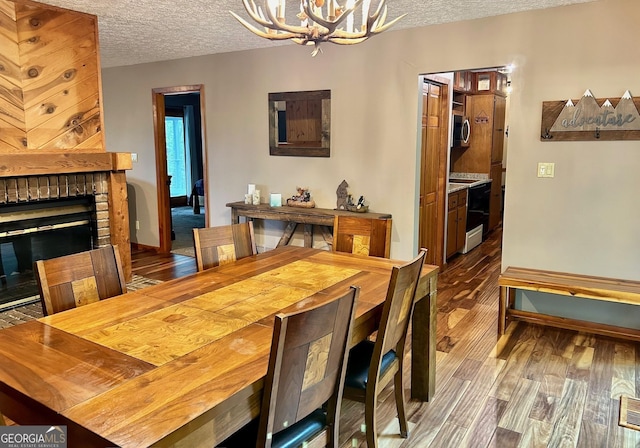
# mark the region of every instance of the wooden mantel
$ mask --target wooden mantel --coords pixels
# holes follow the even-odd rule
[[[130,153],[93,152],[91,153],[68,152],[64,153],[49,153],[35,154],[31,153],[19,154],[1,154],[0,159],[0,178],[7,177],[15,177],[62,174],[108,171],[116,172],[132,169],[132,162]]]

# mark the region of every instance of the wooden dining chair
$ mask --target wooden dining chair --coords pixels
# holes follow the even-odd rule
[[[258,432],[257,447],[272,448],[286,446],[299,446],[307,443],[311,446],[321,446],[338,447],[340,408],[349,342],[359,288],[352,286],[348,292],[335,300],[319,306],[289,314],[280,314],[276,316],[269,363],[264,388]]]
[[[346,294],[320,305],[298,310],[292,313],[276,315],[267,372],[264,383],[261,412],[259,417],[220,444],[217,448],[245,448],[253,446],[260,448],[277,448],[307,446],[312,447],[338,447],[340,409],[348,349],[359,288],[352,286]]]
[[[354,212],[354,216],[344,215],[336,215],[334,219],[333,238],[333,242],[332,247],[334,252],[346,252],[356,254],[389,258],[390,254],[392,219],[374,219],[357,216]]]
[[[377,403],[377,396],[392,379],[394,380],[395,397],[401,436],[404,438],[408,437],[408,426],[405,411],[405,400],[403,388],[403,362],[407,332],[412,313],[418,283],[426,254],[426,250],[422,248],[417,257],[405,264],[393,268],[375,342],[365,340],[350,350],[343,397],[365,403],[365,418],[367,446],[371,448],[377,447],[376,411]]]
[[[127,289],[118,247],[114,245],[46,260],[39,260],[34,263],[35,276],[37,281],[44,315],[48,315],[126,293]]]
[[[252,221],[224,226],[204,228],[193,228],[195,254],[197,269],[199,272],[216,266],[226,264],[242,258],[257,254],[253,225]]]

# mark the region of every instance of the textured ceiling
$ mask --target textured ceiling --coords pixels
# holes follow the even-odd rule
[[[228,12],[232,10],[247,18],[241,0],[193,0],[189,1],[173,0],[45,0],[44,3],[97,15],[99,20],[100,48],[103,67],[120,66],[209,54],[235,51],[279,45],[254,35],[241,26]],[[404,13],[409,14],[393,27],[394,30],[498,15],[522,11],[588,2],[594,0],[388,0],[388,21]],[[299,7],[298,0],[287,0],[287,11],[293,14]],[[372,0],[372,7],[377,4],[377,0]],[[256,0],[259,5],[263,0]]]

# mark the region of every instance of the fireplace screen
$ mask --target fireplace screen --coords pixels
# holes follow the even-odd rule
[[[37,300],[37,286],[33,271],[33,264],[36,260],[53,258],[92,249],[97,239],[95,217],[95,201],[93,195],[73,198],[50,200],[0,206],[0,309],[9,307]]]

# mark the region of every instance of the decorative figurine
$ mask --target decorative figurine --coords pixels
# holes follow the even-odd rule
[[[315,207],[315,202],[311,198],[308,188],[297,187],[297,195],[293,195],[290,199],[287,199],[287,205],[289,206],[298,207],[311,208]]]
[[[347,187],[348,189],[348,183],[344,179],[338,187],[336,191],[337,196],[337,200],[336,209],[341,210],[347,210],[348,201],[348,196],[349,198]]]

